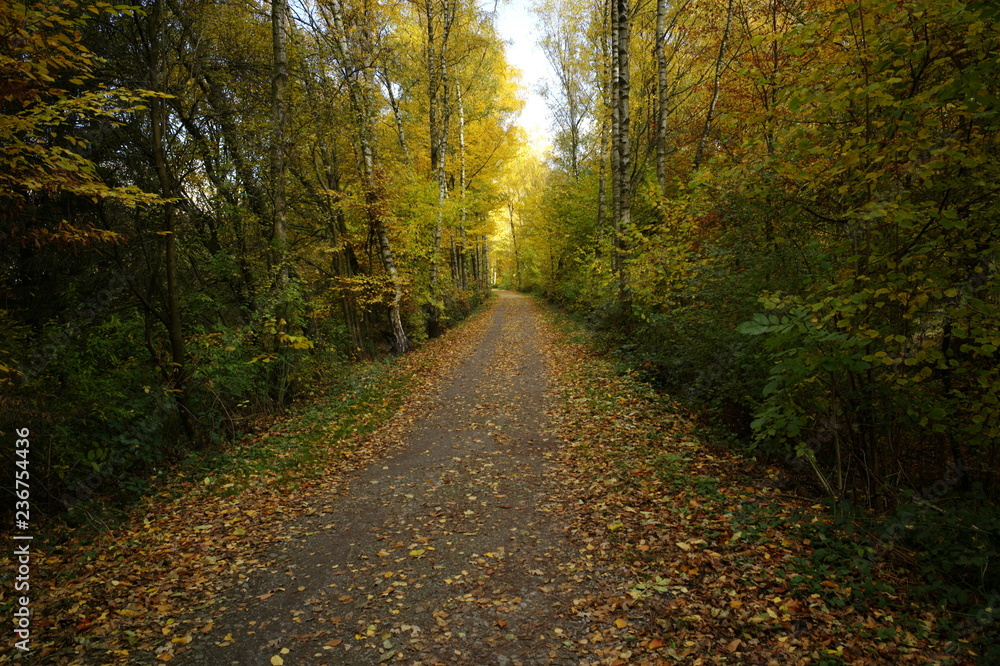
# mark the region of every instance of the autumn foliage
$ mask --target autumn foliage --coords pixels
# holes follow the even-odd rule
[[[494,183],[521,138],[512,118],[520,104],[493,25],[475,4],[453,0],[414,5],[324,3],[288,9],[192,1],[156,0],[139,6],[67,2],[4,3],[0,8],[0,203],[4,341],[0,345],[2,427],[33,419],[47,451],[33,473],[53,515],[124,485],[128,495],[141,490],[149,473],[193,450],[221,445],[337,380],[351,361],[406,350],[454,324],[485,300],[490,286],[490,214],[498,199]],[[433,81],[435,117],[428,118],[429,81]],[[430,42],[438,55],[430,60],[422,55]]]
[[[864,0],[850,3],[721,0],[629,3],[631,111],[631,221],[618,227],[612,183],[619,148],[614,141],[615,91],[623,88],[612,57],[614,5],[556,4],[585,22],[596,74],[588,90],[597,103],[587,119],[583,168],[575,175],[560,139],[542,184],[527,201],[520,234],[523,284],[583,314],[609,334],[624,359],[732,433],[756,453],[787,465],[796,484],[814,494],[879,512],[920,516],[913,546],[982,600],[997,592],[999,581],[991,572],[1000,538],[991,508],[996,501],[1000,426],[998,369],[997,192],[997,9],[987,3]],[[565,89],[554,103],[567,105],[572,91]]]

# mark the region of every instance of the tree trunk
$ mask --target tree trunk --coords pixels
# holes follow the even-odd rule
[[[495,282],[492,274],[490,268],[489,240],[487,236],[483,236],[483,272],[485,279],[485,288],[488,289]]]
[[[666,0],[656,0],[656,25],[655,54],[657,65],[657,105],[656,128],[656,173],[661,196],[666,196],[666,145],[668,100],[667,77],[667,59],[665,51],[666,29]]]
[[[599,132],[599,142],[598,193],[597,208],[595,253],[598,258],[601,254],[601,244],[604,238],[606,221],[607,177],[607,164],[608,160],[607,147],[607,125],[602,116]]]
[[[473,251],[470,258],[472,277],[474,283],[477,291],[483,292],[483,286],[481,260],[481,241],[473,235]]]
[[[613,159],[612,170],[615,184],[614,219],[614,264],[618,285],[618,300],[623,324],[627,325],[631,318],[631,308],[625,260],[627,249],[626,235],[631,223],[631,166],[630,133],[630,68],[629,53],[630,31],[630,11],[629,0],[612,0],[614,9],[612,17],[612,46],[613,68],[612,90],[613,104]]]
[[[700,167],[703,157],[705,147],[714,119],[714,114],[719,95],[723,65],[733,14],[733,0],[729,0],[727,10],[726,21],[715,65],[712,92],[705,120],[696,152],[694,163],[695,171]]]
[[[448,194],[446,163],[448,124],[447,110],[448,90],[446,61],[447,45],[452,19],[449,10],[448,0],[443,0],[441,4],[441,25],[440,44],[436,37],[436,20],[433,0],[426,0],[427,52],[429,116],[430,166],[438,185],[438,211],[433,234],[433,245],[430,272],[431,301],[427,328],[429,337],[436,337],[442,332],[441,323],[440,263],[442,230],[444,223],[444,209]]]
[[[620,114],[619,55],[618,41],[620,37],[618,26],[617,0],[607,0],[611,49],[609,54],[610,60],[609,85],[610,89],[611,143],[611,160],[612,230],[611,244],[612,254],[611,261],[613,274],[617,277],[620,272],[620,253],[618,249],[618,238],[620,234],[621,212],[621,183],[622,177],[620,145],[621,123]]]
[[[395,262],[381,210],[383,199],[380,180],[377,171],[372,112],[371,90],[365,90],[358,76],[360,69],[356,67],[346,39],[341,0],[331,0],[330,7],[334,36],[334,43],[341,64],[351,106],[355,117],[357,138],[360,150],[362,179],[365,190],[366,210],[369,226],[376,238],[382,263],[393,287],[393,298],[388,307],[393,349],[398,355],[409,350],[409,342],[402,324],[400,311],[403,294],[402,282]]]
[[[465,147],[465,116],[460,82],[456,82],[456,100],[458,108],[458,135],[459,143],[458,148],[460,169],[459,190],[461,201],[459,229],[459,288],[464,291],[467,287],[466,231],[467,215],[467,210],[465,202],[466,196],[467,176]]]
[[[279,301],[279,311],[283,310],[284,294],[289,279],[285,184],[286,165],[285,146],[287,127],[287,116],[286,91],[288,75],[286,42],[287,38],[286,22],[288,11],[287,0],[271,0],[272,43],[273,58],[271,98],[272,116],[270,158],[270,176],[272,191],[272,239],[275,264],[277,268],[276,290]]]
[[[515,289],[521,290],[521,267],[520,254],[517,239],[514,211],[514,205],[513,201],[509,201],[507,205],[508,209],[510,230],[515,262]]]
[[[435,338],[440,332],[440,314],[438,304],[438,289],[441,233],[445,193],[442,189],[440,172],[444,170],[444,158],[441,154],[442,148],[440,135],[441,131],[438,99],[440,84],[437,55],[434,0],[426,0],[427,60],[428,82],[429,166],[432,176],[438,180],[438,211],[432,235],[432,254],[430,264],[430,300],[427,327],[428,335]]]
[[[176,207],[168,200],[174,198],[174,189],[168,169],[165,145],[165,134],[167,123],[164,99],[152,99],[149,106],[152,135],[152,153],[161,196],[169,201],[163,204],[164,232],[163,231],[166,280],[166,297],[167,315],[165,319],[171,354],[171,362],[168,377],[183,428],[189,441],[195,441],[196,431],[194,416],[189,404],[186,388],[187,373],[185,344],[183,333],[180,310],[177,242]],[[163,0],[157,0],[153,5],[150,17],[150,82],[152,90],[161,91],[163,87],[160,36],[163,24]]]
[[[403,155],[404,161],[408,163],[410,160],[410,156],[398,99],[392,89],[392,83],[388,76],[382,76],[388,99],[392,110],[396,129],[398,142]]]

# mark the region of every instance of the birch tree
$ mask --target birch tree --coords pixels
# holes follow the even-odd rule
[[[355,135],[360,156],[359,165],[363,183],[366,214],[371,229],[377,240],[380,256],[392,288],[392,299],[389,304],[389,318],[392,331],[392,347],[397,354],[403,353],[409,349],[409,341],[402,324],[400,309],[403,297],[403,286],[389,239],[384,216],[385,211],[384,190],[380,181],[379,165],[374,124],[376,102],[374,92],[374,76],[369,67],[355,59],[348,37],[341,0],[330,0],[327,17],[331,40],[349,96],[355,127]],[[362,53],[375,53],[375,45],[370,40],[371,30],[361,29],[356,31],[356,49]]]
[[[574,179],[579,179],[583,154],[584,129],[592,117],[593,95],[593,74],[586,37],[588,29],[588,18],[585,7],[568,0],[549,0],[536,6],[537,25],[540,32],[539,44],[556,76],[557,94],[549,96],[549,107],[559,127],[560,135],[556,140],[564,144],[570,172]]]
[[[631,226],[632,165],[630,99],[631,86],[630,69],[631,7],[628,0],[610,0],[612,14],[610,23],[611,37],[612,76],[611,80],[612,98],[612,149],[614,268],[618,282],[618,298],[621,316],[625,323],[631,318],[626,256],[628,249],[627,235]]]

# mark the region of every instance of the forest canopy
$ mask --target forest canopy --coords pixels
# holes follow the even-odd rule
[[[348,362],[404,351],[465,316],[489,294],[491,211],[502,204],[497,182],[521,146],[519,85],[489,15],[475,3],[458,0],[415,2],[228,3],[164,0],[128,5],[65,0],[3,4],[0,8],[0,226],[4,299],[0,315],[5,333],[0,349],[4,428],[30,419],[44,453],[32,474],[56,512],[108,486],[142,487],[142,478],[162,462],[246,432],[255,420],[348,375]]]
[[[499,259],[506,285],[540,291],[614,334],[620,353],[661,385],[707,409],[764,452],[800,461],[827,495],[883,509],[942,478],[950,464],[966,490],[976,484],[994,494],[1000,427],[998,296],[998,55],[996,3],[866,0],[848,3],[774,0],[606,0],[602,2],[547,0],[537,8],[543,46],[558,80],[550,95],[558,131],[552,158],[537,166],[533,186],[520,197]]]

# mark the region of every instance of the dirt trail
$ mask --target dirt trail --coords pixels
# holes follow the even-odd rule
[[[542,350],[546,335],[532,299],[502,292],[484,336],[473,355],[460,365],[391,456],[359,473],[342,496],[333,498],[294,533],[304,534],[273,552],[273,567],[240,585],[241,599],[208,636],[198,637],[176,661],[188,664],[340,664],[409,663],[528,664],[579,663],[570,647],[587,633],[586,614],[573,613],[573,600],[597,586],[585,572],[569,570],[574,553],[558,515],[562,506],[550,501],[556,476],[548,461],[554,447],[546,433],[546,375]]]

